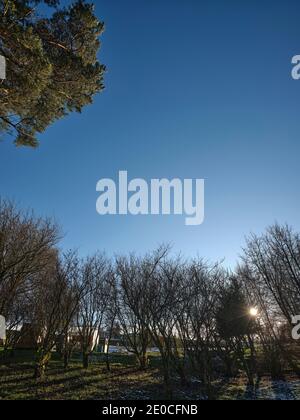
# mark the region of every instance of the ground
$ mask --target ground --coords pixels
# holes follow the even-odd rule
[[[39,400],[111,400],[115,399],[132,400],[162,399],[164,394],[163,382],[156,358],[152,358],[151,368],[144,372],[138,370],[129,356],[125,357],[112,356],[111,372],[107,371],[104,361],[95,359],[88,370],[83,370],[79,359],[73,359],[68,371],[64,370],[60,361],[54,357],[49,366],[46,378],[38,382],[33,379],[33,363],[25,357],[12,359],[8,362],[0,364],[0,400],[12,399]],[[226,400],[244,399],[291,400],[300,399],[300,379],[291,375],[286,377],[286,381],[275,381],[268,377],[263,377],[254,388],[248,387],[245,379],[241,377],[230,380],[224,380],[218,383],[219,399]],[[195,379],[188,388],[183,388],[178,384],[176,388],[176,399],[206,399],[201,390],[201,384]]]

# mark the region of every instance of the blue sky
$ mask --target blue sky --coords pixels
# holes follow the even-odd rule
[[[40,147],[36,150],[14,147],[8,137],[0,145],[0,159],[1,195],[15,200],[20,206],[34,208],[37,214],[54,216],[61,225],[65,234],[62,244],[64,248],[78,248],[83,255],[105,249],[108,254],[147,251],[164,242],[172,243],[175,252],[181,250],[185,256],[201,255],[211,260],[224,258],[227,265],[233,268],[244,243],[244,236],[251,232],[260,233],[273,221],[287,222],[300,231],[299,209],[300,83],[291,78],[291,58],[300,52],[300,1],[174,0],[96,0],[96,13],[107,24],[99,57],[108,69],[105,79],[106,89],[81,115],[74,114],[50,127],[40,138]],[[186,227],[182,216],[99,216],[96,212],[96,182],[102,178],[117,178],[118,170],[128,170],[129,178],[206,178],[205,223],[197,227]]]

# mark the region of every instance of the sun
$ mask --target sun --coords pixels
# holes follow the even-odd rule
[[[249,312],[250,316],[255,317],[259,316],[258,315],[258,309],[254,307],[253,307],[251,308],[250,308]]]

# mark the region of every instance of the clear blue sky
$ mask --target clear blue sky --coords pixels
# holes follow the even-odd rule
[[[0,159],[1,195],[15,199],[21,207],[33,207],[38,214],[54,216],[60,223],[66,236],[62,242],[64,248],[77,247],[82,254],[105,249],[109,255],[131,251],[143,252],[152,249],[162,242],[172,242],[175,251],[181,250],[186,256],[198,254],[212,260],[225,258],[228,266],[234,266],[244,242],[244,236],[251,232],[259,233],[276,220],[289,223],[299,230],[300,83],[291,78],[291,57],[300,53],[300,1],[180,0],[96,0],[97,15],[106,22],[100,59],[109,68],[105,78],[106,89],[82,115],[73,115],[57,123],[40,136],[40,149],[15,149],[9,138],[0,144]],[[100,217],[95,210],[97,180],[105,177],[116,178],[118,171],[128,169],[130,178],[206,178],[206,219],[201,227],[186,227],[181,216],[126,216]]]

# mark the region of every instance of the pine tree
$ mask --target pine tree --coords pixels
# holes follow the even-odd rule
[[[228,339],[246,336],[253,333],[255,330],[255,322],[249,313],[249,305],[247,302],[241,286],[237,281],[233,278],[224,290],[220,298],[220,301],[216,316],[217,328],[220,335],[223,339]]]
[[[0,130],[5,133],[9,132],[14,135],[16,145],[30,146],[34,147],[38,146],[37,134],[45,131],[47,127],[55,121],[74,111],[80,112],[85,105],[92,103],[94,95],[104,89],[103,78],[106,68],[97,60],[97,54],[100,47],[100,42],[99,38],[104,29],[104,24],[98,20],[94,13],[94,6],[82,0],[75,1],[69,8],[59,6],[59,0],[0,0],[0,54],[6,59],[7,73],[7,79],[0,82]],[[46,17],[40,15],[41,10],[45,12]]]

